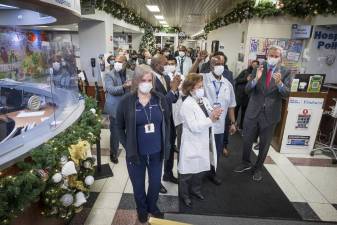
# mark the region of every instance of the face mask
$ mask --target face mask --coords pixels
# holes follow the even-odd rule
[[[147,65],[151,65],[151,58],[150,58],[146,60]]]
[[[280,59],[278,58],[274,58],[268,57],[267,63],[269,64],[267,65],[274,66],[278,63]]]
[[[224,70],[224,66],[220,65],[216,66],[214,68],[214,74],[218,76],[221,76],[223,74]]]
[[[175,65],[167,65],[165,66],[164,67],[164,71],[167,73],[174,73],[176,69]]]
[[[145,94],[149,93],[151,91],[152,87],[152,83],[146,82],[142,82],[141,84],[140,82],[138,89],[139,87],[139,91]]]
[[[62,59],[61,64],[62,66],[66,66],[66,62],[63,60]]]
[[[60,69],[60,65],[61,66],[59,62],[54,62],[52,65],[54,70],[57,71],[61,70]]]
[[[202,88],[198,88],[200,89],[196,89],[195,91],[195,95],[198,99],[202,99],[200,98],[204,97],[204,89]]]
[[[170,54],[170,52],[164,52],[165,57],[166,56],[169,56]]]
[[[123,68],[123,63],[117,62],[114,63],[114,68],[116,72],[118,72],[122,70]]]
[[[179,51],[179,55],[180,57],[184,57],[185,56],[185,52],[183,51]]]

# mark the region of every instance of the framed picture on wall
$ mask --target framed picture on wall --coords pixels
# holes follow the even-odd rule
[[[213,53],[219,51],[219,41],[218,40],[214,40],[213,42],[212,40],[211,51]]]

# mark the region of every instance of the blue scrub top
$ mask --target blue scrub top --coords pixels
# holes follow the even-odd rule
[[[144,108],[141,104],[137,99],[136,106],[136,118],[137,140],[137,147],[140,154],[143,155],[157,153],[161,151],[162,133],[162,121],[163,117],[160,108],[159,104],[158,99],[152,96],[148,104]],[[149,123],[149,122],[154,124],[155,129],[154,133],[145,133],[145,125]]]

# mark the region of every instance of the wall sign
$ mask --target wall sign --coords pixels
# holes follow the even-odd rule
[[[293,24],[292,26],[292,30],[291,39],[303,39],[310,38],[312,29],[312,26],[310,25],[305,25]]]
[[[315,31],[314,35],[314,39],[316,39],[318,40],[317,44],[317,48],[319,49],[323,48],[328,49],[337,49],[337,33],[332,31],[331,32],[327,31],[326,32],[322,31]]]

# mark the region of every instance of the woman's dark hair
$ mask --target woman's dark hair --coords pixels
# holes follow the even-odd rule
[[[189,73],[186,77],[182,85],[182,91],[185,96],[190,95],[192,90],[194,89],[195,85],[199,83],[201,81],[203,81],[203,76],[197,73]]]

